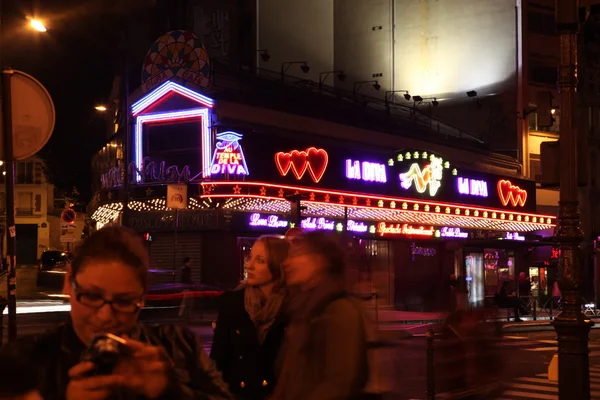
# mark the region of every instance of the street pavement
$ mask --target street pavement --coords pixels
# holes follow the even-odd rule
[[[503,392],[496,397],[481,397],[486,399],[507,400],[548,400],[557,399],[558,387],[556,383],[549,382],[546,375],[549,362],[557,348],[555,334],[549,330],[544,332],[530,332],[511,334],[495,340],[495,354],[491,354],[489,362],[501,364],[501,371],[496,378],[502,382]],[[395,339],[395,346],[387,349],[384,359],[384,370],[390,371],[395,394],[389,398],[401,400],[425,399],[426,375],[426,344],[425,333],[429,328],[439,332],[440,324],[382,324],[380,332]],[[146,310],[141,319],[151,323],[162,322],[184,324],[201,337],[206,352],[210,351],[213,333],[211,322],[215,319],[215,314],[195,315],[191,321],[182,321],[177,318],[177,309]],[[43,332],[64,319],[68,315],[64,312],[53,312],[41,314],[22,313],[17,316],[19,336]],[[590,373],[592,385],[592,399],[600,399],[600,330],[593,330],[590,335]],[[448,398],[445,394],[450,390],[442,376],[449,371],[438,363],[443,342],[438,338],[434,343],[438,350],[436,354],[436,390],[438,399]]]

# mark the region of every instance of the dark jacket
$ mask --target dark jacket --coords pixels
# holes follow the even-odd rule
[[[198,338],[190,331],[182,327],[166,326],[150,327],[139,324],[131,337],[140,341],[163,347],[173,363],[170,386],[160,399],[219,399],[231,399],[226,386],[214,365],[203,350]],[[45,400],[58,400],[65,399],[67,386],[69,382],[68,371],[81,360],[85,347],[76,335],[69,321],[44,334],[25,338],[9,344],[3,349],[3,353],[16,355],[27,363],[32,376],[40,393]],[[143,400],[144,396],[121,396],[119,398]]]
[[[254,324],[245,309],[244,302],[244,296],[245,290],[236,290],[222,294],[219,312],[216,324],[210,357],[215,360],[218,369],[222,371],[224,380],[228,383],[232,393],[240,398],[253,400],[267,398],[275,387],[275,381],[274,364],[283,341],[285,324],[282,318],[278,319],[271,327],[263,343],[259,344],[258,336]]]

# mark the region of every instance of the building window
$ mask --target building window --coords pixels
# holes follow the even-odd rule
[[[42,171],[41,164],[37,162],[31,161],[25,161],[21,162],[16,162],[16,184],[42,184]]]
[[[529,81],[533,83],[537,83],[547,85],[556,85],[558,80],[558,74],[556,66],[548,66],[542,65],[530,59],[529,77]]]
[[[556,33],[555,17],[554,14],[531,11],[530,10],[527,14],[528,31],[531,33],[543,35],[553,36],[557,34]]]
[[[19,192],[18,195],[16,207],[16,216],[32,216],[34,208],[33,207],[33,194],[30,192]]]
[[[537,183],[541,183],[542,177],[542,173],[540,157],[539,155],[535,155],[531,154],[530,157],[530,179],[532,179]]]

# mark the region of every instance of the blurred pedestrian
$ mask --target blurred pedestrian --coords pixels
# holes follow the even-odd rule
[[[290,301],[289,311],[291,320],[287,332],[280,364],[281,372],[273,399],[284,400],[359,399],[363,397],[368,381],[377,377],[369,376],[369,361],[367,355],[367,332],[362,305],[352,299],[345,287],[345,253],[342,247],[334,240],[319,232],[311,232],[303,235],[299,244],[291,248],[289,257],[283,265],[287,284],[300,290]]]
[[[267,398],[273,390],[276,382],[274,364],[283,341],[285,324],[282,311],[286,298],[286,289],[282,271],[283,261],[287,258],[290,246],[288,241],[278,236],[261,236],[252,247],[247,265],[247,280],[236,289],[221,296],[219,313],[216,323],[211,355],[233,393],[240,399],[259,400]]]
[[[6,354],[16,355],[28,366],[28,377],[45,399],[88,400],[116,398],[123,399],[231,399],[226,386],[212,362],[205,353],[199,340],[191,331],[179,326],[147,326],[138,322],[139,311],[144,305],[147,287],[148,254],[142,239],[134,232],[119,226],[110,226],[93,233],[78,249],[65,277],[64,292],[70,296],[71,312],[67,321],[47,333],[11,343],[4,350]],[[116,367],[107,375],[98,376],[95,363],[83,360],[87,349],[98,335],[107,333],[123,337],[124,343]]]
[[[183,265],[181,268],[181,283],[184,284],[190,284],[192,283],[191,270],[191,261],[190,257],[185,257],[183,260]]]

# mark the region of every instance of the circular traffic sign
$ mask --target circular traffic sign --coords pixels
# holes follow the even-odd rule
[[[13,155],[15,160],[22,160],[34,155],[47,143],[53,131],[55,123],[55,109],[50,95],[43,85],[30,75],[18,70],[13,70],[10,78],[11,86],[11,96],[13,131]],[[4,159],[4,149],[0,140],[0,159]],[[3,129],[0,125],[0,135]]]
[[[74,222],[76,217],[76,213],[75,211],[71,209],[66,209],[68,210],[64,210],[61,214],[61,220],[66,223],[70,223]]]

